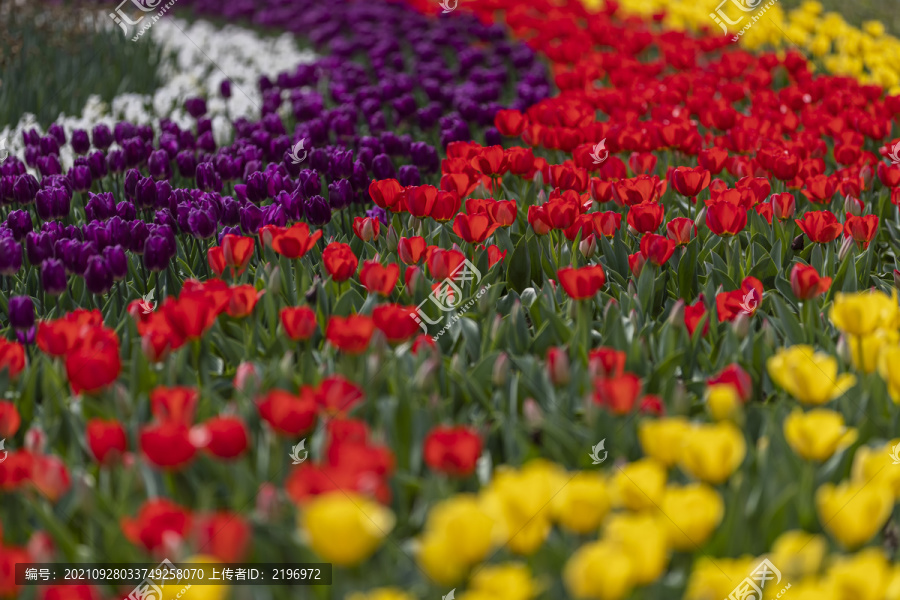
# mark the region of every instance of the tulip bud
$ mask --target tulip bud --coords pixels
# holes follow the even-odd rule
[[[796,201],[794,195],[788,191],[783,193],[775,194],[771,197],[771,201],[773,208],[773,213],[776,218],[782,221],[787,220],[793,217],[796,209]]]
[[[564,386],[568,384],[571,379],[569,359],[564,348],[555,347],[557,348],[550,348],[547,353],[547,368],[549,377],[555,386]]]
[[[234,388],[242,392],[247,391],[252,393],[259,384],[259,374],[255,365],[250,362],[242,362],[238,366],[234,380]]]
[[[875,172],[869,164],[865,164],[860,168],[859,173],[864,182],[864,189],[871,189],[871,185],[873,181]]]
[[[25,449],[32,454],[43,454],[47,438],[46,434],[40,427],[34,426],[25,433],[24,443]]]
[[[583,239],[579,242],[579,249],[582,254],[587,258],[592,258],[596,254],[597,248],[597,243],[594,234],[590,234],[587,238]]]
[[[259,489],[256,499],[255,506],[257,514],[261,520],[265,522],[273,520],[277,512],[279,505],[278,491],[275,485],[267,482],[262,484]]]
[[[422,220],[410,214],[408,221],[407,226],[410,230],[415,231],[422,224]]]
[[[281,287],[280,267],[276,264],[270,271],[266,285],[266,293],[277,295],[279,295]]]
[[[708,209],[704,206],[698,214],[698,215],[694,222],[694,226],[698,228],[702,227],[705,222],[706,213]]]
[[[487,189],[481,181],[475,188],[471,194],[472,198],[490,198],[491,196]]]
[[[774,346],[777,342],[777,337],[773,327],[768,320],[764,320],[762,326],[763,338],[768,346]]]
[[[437,364],[435,360],[424,360],[417,370],[413,378],[413,385],[418,391],[425,392],[432,387],[434,380],[434,373],[437,369]]]
[[[499,314],[495,314],[493,322],[491,326],[491,339],[495,339],[498,337],[501,325],[502,325],[502,318]]]
[[[679,327],[684,325],[685,300],[679,299],[673,306],[668,319],[668,323],[670,326]]]
[[[841,336],[838,341],[836,345],[836,353],[839,358],[844,362],[849,364],[852,363],[852,357],[850,347],[845,337]]]
[[[741,311],[732,323],[732,329],[738,338],[742,340],[748,335],[750,326],[750,316]]]
[[[846,237],[843,242],[838,255],[838,263],[842,262],[847,256],[852,248],[854,247],[855,243],[854,239],[851,237]]]
[[[636,229],[629,224],[627,228],[628,232],[633,236],[638,237],[642,236],[641,235]]]
[[[864,209],[864,205],[860,200],[849,195],[845,196],[844,208],[845,212],[849,215],[857,216],[862,216]]]
[[[533,177],[533,181],[536,187],[540,188],[539,196],[543,193],[543,189],[544,183],[542,171],[537,170]],[[543,199],[537,203],[540,204],[546,199],[546,195]]]
[[[399,243],[399,236],[392,225],[388,227],[386,235],[386,244],[388,248],[397,248]]]
[[[492,382],[495,387],[502,387],[506,385],[510,368],[510,361],[508,356],[504,351],[496,358],[492,371]]]
[[[54,550],[53,540],[50,535],[42,531],[37,531],[32,535],[27,544],[27,551],[31,559],[40,562],[50,562],[53,556]]]
[[[544,190],[540,189],[537,194],[536,196],[536,200],[535,205],[539,206],[543,204],[547,201],[547,196]]]
[[[523,404],[523,416],[527,427],[531,430],[535,430],[539,429],[543,421],[543,412],[539,404],[532,398],[526,398]]]
[[[900,270],[895,269],[893,272],[894,282],[895,288],[896,286],[899,290],[900,288]]]

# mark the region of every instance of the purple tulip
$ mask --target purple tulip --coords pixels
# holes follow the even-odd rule
[[[190,232],[195,238],[204,239],[212,237],[216,232],[217,220],[211,211],[201,210],[196,208],[189,211],[186,230]]]
[[[13,275],[17,273],[21,267],[22,261],[22,247],[10,236],[0,236],[0,274],[5,275]]]
[[[148,237],[145,243],[143,254],[145,267],[152,271],[161,271],[167,268],[172,257],[174,255],[172,245],[167,237],[163,235],[153,234]]]
[[[379,180],[395,178],[396,172],[390,158],[387,154],[379,154],[373,159],[372,169],[374,177]]]
[[[176,163],[181,176],[187,178],[192,178],[195,176],[196,166],[196,158],[193,151],[187,150],[181,150],[176,156]]]
[[[91,134],[93,146],[103,151],[106,151],[112,143],[113,139],[112,134],[107,126],[103,124],[97,124],[92,130],[92,134]]]
[[[115,215],[116,213],[114,198],[112,192],[107,192],[99,194],[89,193],[89,198],[88,202],[85,206],[85,211],[86,215],[89,220],[105,220]]]
[[[32,231],[33,227],[30,214],[24,210],[14,210],[9,213],[6,222],[6,226],[12,233],[13,239],[17,242],[22,241],[28,233]]]
[[[30,264],[35,265],[41,264],[48,259],[54,257],[54,238],[49,232],[29,232],[25,239],[25,248],[27,257]]]
[[[207,111],[207,107],[205,99],[196,97],[188,98],[185,102],[185,108],[190,115],[195,118],[202,117]]]
[[[76,154],[83,155],[87,153],[90,149],[90,140],[87,131],[81,129],[77,129],[72,132],[71,144],[73,149]]]
[[[349,180],[345,179],[340,179],[329,184],[328,189],[328,202],[333,210],[341,210],[348,207],[352,203],[354,194]]]
[[[72,183],[73,191],[84,192],[90,190],[92,183],[92,178],[90,168],[86,166],[73,166],[69,173],[69,178]]]
[[[197,165],[195,176],[198,188],[204,191],[208,191],[220,192],[223,186],[220,178],[211,162],[205,162]]]
[[[128,239],[128,246],[131,251],[138,254],[143,254],[146,241],[148,239],[150,232],[146,222],[139,220],[133,220],[130,225],[130,231]]]
[[[113,150],[107,156],[107,165],[110,172],[115,173],[121,173],[125,171],[125,154],[120,150]]]
[[[246,189],[247,199],[257,205],[267,198],[268,192],[268,180],[265,174],[261,172],[254,172],[247,178],[246,185]]]
[[[240,226],[245,235],[256,235],[262,223],[263,217],[263,211],[253,203],[249,203],[241,208],[240,217]]]
[[[309,224],[317,226],[321,226],[331,221],[331,208],[323,197],[319,195],[315,195],[303,202],[304,215]]]
[[[62,262],[56,259],[51,258],[44,261],[41,265],[41,285],[45,292],[52,295],[59,295],[66,291],[67,287],[67,277],[65,268]]]
[[[232,93],[231,90],[231,84],[230,80],[226,79],[220,83],[220,93],[225,99],[230,98]]]
[[[116,217],[125,221],[130,221],[136,219],[136,209],[134,203],[123,201],[116,204]]]
[[[300,172],[297,178],[299,182],[302,196],[307,198],[312,196],[321,194],[322,190],[322,186],[317,172],[312,170],[307,169]]]
[[[148,167],[150,176],[157,180],[162,180],[171,178],[172,174],[171,162],[169,156],[165,150],[156,150],[150,154],[148,161]]]
[[[41,156],[37,158],[37,167],[42,176],[58,175],[62,173],[62,168],[57,155],[52,154],[45,156]]]
[[[156,183],[151,177],[143,177],[136,183],[134,194],[134,203],[136,208],[152,208],[156,206],[158,197],[158,192]]]
[[[117,122],[114,127],[114,137],[116,142],[121,146],[123,145],[125,140],[135,137],[137,134],[137,129],[131,122]]]
[[[14,296],[9,298],[8,311],[9,320],[12,327],[18,330],[25,330],[34,326],[35,322],[35,313],[32,299],[28,296]]]
[[[51,135],[47,135],[40,138],[39,146],[41,155],[46,156],[53,154],[58,156],[60,149],[60,144],[57,138]]]
[[[113,284],[113,275],[109,263],[103,256],[94,254],[88,258],[84,274],[85,283],[87,288],[91,293],[100,295],[107,293],[111,288]]]
[[[128,260],[122,247],[118,245],[105,247],[102,254],[108,265],[114,281],[119,281],[124,279],[128,273]]]

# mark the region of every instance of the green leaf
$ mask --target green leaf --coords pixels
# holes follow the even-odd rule
[[[520,293],[531,285],[530,277],[531,269],[531,265],[527,240],[523,237],[517,246],[510,259],[507,269],[507,284],[513,289]]]

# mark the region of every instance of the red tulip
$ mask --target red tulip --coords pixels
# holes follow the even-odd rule
[[[754,315],[762,301],[764,289],[762,283],[752,276],[748,276],[743,281],[740,289],[728,292],[719,293],[716,298],[716,304],[719,322],[732,321],[741,314]]]
[[[461,195],[456,191],[449,191],[439,190],[435,201],[431,209],[430,216],[433,219],[440,222],[446,222],[452,220],[459,211],[461,207]]]
[[[396,179],[387,179],[385,180],[375,180],[370,183],[368,190],[371,197],[376,205],[383,209],[389,209],[395,212],[399,212],[393,210],[397,205],[405,202],[404,197],[407,194],[405,190]]]
[[[608,347],[600,347],[590,351],[589,356],[589,369],[590,373],[593,377],[606,376],[616,376],[621,375],[624,371],[626,356],[625,352]]]
[[[875,215],[858,216],[848,215],[844,225],[844,233],[845,237],[852,237],[862,249],[868,248],[870,242],[874,239],[877,234],[879,222],[879,217]]]
[[[508,251],[501,251],[496,245],[492,245],[487,248],[488,260],[489,269],[499,262],[501,262],[505,257]]]
[[[733,204],[726,200],[718,200],[708,205],[706,216],[706,224],[713,233],[719,236],[730,236],[735,235],[744,229],[747,223],[747,210],[742,206]]]
[[[238,318],[243,318],[250,315],[258,301],[265,292],[265,289],[258,291],[253,285],[247,284],[242,285],[231,288],[232,294],[227,308],[227,312],[231,317]]]
[[[199,339],[214,324],[219,312],[217,304],[215,299],[204,294],[182,294],[179,298],[169,297],[163,302],[161,310],[165,320],[175,335],[182,340],[188,340]],[[226,296],[223,308],[231,298]]]
[[[642,237],[640,247],[642,256],[648,261],[657,266],[661,266],[666,263],[673,253],[676,246],[676,242],[664,236],[653,234],[647,234]]]
[[[278,233],[273,237],[271,245],[274,251],[279,254],[291,259],[301,258],[311,249],[322,236],[321,229],[310,234],[309,226],[305,223],[296,223],[291,227]]]
[[[841,235],[842,227],[833,213],[827,210],[806,212],[801,219],[796,219],[796,223],[812,242],[819,243],[829,243]]]
[[[358,354],[364,351],[367,347],[374,331],[375,325],[370,317],[359,315],[345,317],[333,316],[329,319],[326,329],[326,339],[344,353],[353,354]]]
[[[635,278],[639,277],[647,260],[641,252],[636,252],[627,256],[628,258],[629,269]]]
[[[66,356],[65,361],[65,366],[70,385],[74,394],[78,394],[83,391],[88,392],[95,392],[113,383],[116,379],[121,369],[118,341],[113,331],[94,329],[86,341]],[[100,333],[106,331],[109,333]]]
[[[99,310],[88,311],[84,309],[77,309],[54,321],[41,321],[38,326],[36,339],[38,347],[46,354],[57,357],[63,356],[83,342],[88,331],[102,324],[103,318]]]
[[[544,206],[530,206],[528,210],[527,217],[528,222],[537,235],[545,235],[550,232],[553,228],[546,210],[545,210]]]
[[[359,275],[360,281],[369,292],[379,294],[383,296],[389,296],[393,290],[399,278],[399,265],[392,263],[385,266],[381,265],[378,261],[371,260],[364,263]]]
[[[13,436],[19,428],[21,422],[21,418],[15,405],[9,401],[2,400],[0,403],[0,438],[6,439]]]
[[[315,395],[317,406],[323,411],[330,415],[342,414],[350,411],[357,405],[364,400],[365,394],[360,387],[338,375],[332,375],[323,380],[319,385]]]
[[[500,225],[493,220],[490,216],[483,214],[458,214],[454,221],[453,230],[456,235],[470,243],[483,243]]]
[[[696,235],[696,226],[693,220],[683,217],[678,217],[673,219],[666,224],[667,237],[675,242],[676,246],[680,246],[688,244],[692,238]]]
[[[157,420],[161,422],[183,425],[187,427],[193,423],[196,407],[199,400],[199,392],[195,389],[187,386],[169,387],[160,386],[153,389],[150,393],[150,401],[151,411]]]
[[[482,444],[480,437],[471,429],[463,426],[455,427],[439,426],[432,429],[425,438],[423,451],[426,464],[433,470],[457,477],[467,477],[475,471],[477,460],[481,454]]]
[[[517,137],[521,135],[524,130],[526,123],[525,117],[520,111],[516,110],[505,109],[497,111],[494,118],[494,124],[501,135],[509,137]]]
[[[693,305],[686,305],[684,308],[684,322],[690,336],[692,337],[701,320],[707,313],[703,297],[701,294]],[[709,329],[709,319],[707,319],[701,335],[706,336]]]
[[[631,206],[653,202],[658,199],[662,192],[660,188],[664,190],[665,182],[661,182],[658,176],[651,176],[641,175],[634,178],[621,180],[614,182],[612,187],[614,199],[624,205]]]
[[[412,186],[407,189],[407,209],[410,214],[419,218],[423,218],[430,215],[438,195],[438,190],[434,186],[428,185]]]
[[[459,271],[465,260],[463,253],[457,250],[447,250],[432,246],[433,250],[428,253],[426,260],[427,265],[433,279],[441,281],[455,275]]]
[[[879,162],[877,168],[877,174],[883,185],[887,187],[894,188],[900,186],[900,165],[894,164],[889,165],[883,162]]]
[[[245,269],[251,258],[254,250],[255,242],[253,238],[239,236],[232,234],[227,234],[222,238],[221,245],[225,265],[237,270],[240,274]]]
[[[203,448],[217,458],[226,459],[236,458],[246,450],[249,444],[249,435],[246,425],[239,417],[231,416],[220,416],[209,419],[198,428],[204,441]]]
[[[215,513],[199,516],[194,527],[195,545],[203,550],[204,554],[212,555],[225,563],[239,563],[245,559],[252,540],[252,528],[244,518],[239,514],[227,511],[220,511]]]
[[[471,159],[470,163],[476,170],[485,175],[494,176],[498,176],[504,174],[508,167],[508,158],[505,154],[502,146],[497,145],[483,148]]]
[[[89,420],[86,427],[86,436],[88,445],[97,462],[101,464],[108,464],[125,453],[127,449],[127,439],[125,431],[121,424],[115,420],[108,421],[98,418]]]
[[[814,267],[797,263],[792,269],[790,277],[791,288],[794,295],[800,300],[808,300],[816,298],[828,290],[832,282],[832,278],[820,276]]]
[[[378,239],[381,224],[379,219],[371,217],[355,217],[352,226],[354,233],[357,237],[365,242],[370,242]]]
[[[781,221],[787,220],[793,217],[795,212],[796,202],[794,195],[789,192],[783,192],[785,193],[775,194],[771,197],[771,203],[773,208],[774,216]]]
[[[546,363],[548,375],[552,383],[557,386],[563,386],[568,384],[570,380],[570,363],[564,347],[551,347],[547,352]]]
[[[426,248],[425,238],[416,236],[408,238],[400,237],[398,245],[398,253],[401,259],[405,264],[410,265],[418,264],[425,252]]]
[[[328,272],[336,282],[343,282],[350,278],[355,272],[358,265],[358,260],[349,245],[336,242],[331,242],[324,250],[322,256],[322,261],[325,267]]]
[[[773,208],[772,204],[768,203],[761,203],[754,206],[753,209],[754,211],[765,219],[767,223],[771,225],[773,217]]]
[[[416,307],[389,304],[376,307],[372,313],[372,319],[376,327],[384,333],[389,342],[394,343],[402,342],[414,336],[419,329],[418,322],[411,317],[416,313]]]
[[[612,414],[621,416],[630,413],[641,390],[641,381],[637,375],[630,373],[624,373],[618,376],[597,378],[594,383],[594,403],[607,408]]]
[[[24,370],[26,363],[25,349],[21,344],[14,342],[10,342],[4,339],[0,338],[0,372],[6,371],[10,379],[16,379],[19,374]]]
[[[559,281],[563,288],[570,297],[577,300],[592,298],[606,282],[606,277],[601,265],[595,265],[578,268],[567,267],[558,270],[558,277]]]
[[[775,177],[782,181],[789,181],[795,179],[800,167],[800,160],[798,156],[786,150],[777,154],[772,160],[771,169]]]
[[[172,536],[183,539],[189,534],[191,523],[191,516],[188,510],[164,498],[158,498],[145,501],[141,507],[136,518],[123,517],[120,522],[121,529],[126,538],[133,544],[141,547],[150,552],[154,552],[163,548],[165,540]]]
[[[282,390],[275,389],[270,391],[262,398],[257,400],[257,407],[261,416],[272,428],[279,435],[295,438],[312,429],[315,423],[317,410],[315,396],[310,390],[297,396]]]
[[[155,466],[168,469],[178,469],[189,463],[194,457],[196,450],[190,439],[190,427],[172,422],[165,422],[160,424],[147,426],[141,429],[139,437],[140,448],[149,462]]]
[[[699,153],[698,158],[699,165],[710,172],[713,175],[718,175],[722,170],[728,157],[728,151],[724,149],[716,147],[711,147],[703,150]]]
[[[535,167],[535,158],[531,148],[526,148],[514,147],[507,150],[509,166],[509,172],[513,174],[527,179],[531,179],[537,171]]]
[[[293,341],[297,341],[310,339],[315,332],[317,325],[316,316],[314,311],[307,307],[285,307],[280,312],[280,319],[286,335]]]
[[[622,215],[619,213],[611,211],[595,213],[590,215],[594,227],[594,231],[598,236],[602,235],[608,238],[613,238],[621,225]]]
[[[663,222],[664,214],[664,210],[663,206],[655,202],[650,203],[636,204],[631,206],[627,214],[627,220],[628,224],[640,233],[652,233],[656,231]]]
[[[687,167],[677,167],[672,174],[672,183],[677,192],[683,196],[690,198],[695,198],[698,194],[709,186],[710,182],[710,172],[702,167],[691,168]]]
[[[714,377],[708,379],[706,384],[710,386],[724,384],[731,385],[737,392],[743,402],[747,402],[752,396],[752,380],[749,374],[737,364],[729,365]]]
[[[223,274],[226,268],[224,252],[221,246],[215,246],[208,249],[207,253],[208,263],[210,268],[217,276],[221,277]]]
[[[834,179],[823,174],[819,174],[806,179],[804,183],[805,189],[801,190],[802,194],[808,198],[811,202],[823,204],[829,204],[837,188],[837,184]]]

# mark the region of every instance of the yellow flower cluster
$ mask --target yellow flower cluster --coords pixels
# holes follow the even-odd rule
[[[327,561],[342,566],[353,566],[359,564],[371,556],[380,545],[383,539],[393,528],[395,519],[393,513],[386,507],[363,496],[338,490],[317,496],[305,505],[300,515],[301,532],[307,543],[317,554]]]
[[[859,28],[849,25],[840,14],[832,12],[824,13],[821,3],[811,0],[803,3],[799,8],[786,13],[777,0],[762,0],[758,3],[742,3],[738,0],[707,0],[700,2],[693,0],[619,0],[624,13],[648,17],[665,11],[664,25],[671,29],[705,31],[725,34],[711,16],[720,8],[727,20],[718,17],[726,25],[728,34],[738,38],[743,47],[753,50],[766,47],[785,48],[799,46],[820,61],[827,71],[835,74],[853,76],[863,83],[882,86],[891,94],[900,94],[900,40],[885,33],[885,27],[878,21],[869,21]],[[581,0],[588,9],[597,10],[603,6],[605,0]],[[740,7],[755,4],[754,9],[749,11]]]
[[[729,597],[739,582],[750,575],[765,557],[782,573],[782,581],[770,580],[762,591],[764,600],[774,599],[789,585],[789,597],[798,600],[900,600],[900,565],[892,565],[883,551],[876,548],[868,548],[851,555],[826,556],[826,540],[820,536],[800,531],[787,531],[773,543],[772,552],[764,557],[744,557],[733,559],[701,557],[696,563],[691,575],[685,596],[685,600],[708,600]]]

